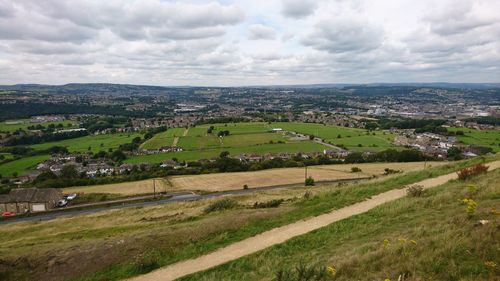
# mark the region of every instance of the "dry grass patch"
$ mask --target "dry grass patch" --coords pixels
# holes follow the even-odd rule
[[[276,169],[251,172],[223,173],[200,175],[176,176],[170,178],[173,190],[193,190],[214,191],[233,190],[242,189],[245,184],[250,188],[291,184],[299,184],[304,182],[305,168],[283,168],[281,169]],[[396,170],[400,170],[404,172],[422,170],[424,167],[424,162],[414,162],[410,163],[376,163],[354,164],[347,164],[316,166],[308,167],[308,176],[312,176],[315,181],[330,181],[363,177],[369,177],[373,175],[381,175],[385,173],[385,168]],[[448,162],[428,162],[427,167],[444,165]],[[358,167],[363,171],[356,173],[352,173],[351,168],[355,166]]]
[[[153,194],[153,179],[148,179],[139,181],[110,184],[101,185],[85,186],[64,188],[62,192],[66,194],[73,193],[82,193],[86,194],[93,193],[103,193],[116,194],[126,196],[144,194]],[[168,181],[164,179],[156,179],[156,192],[169,192],[170,185]]]

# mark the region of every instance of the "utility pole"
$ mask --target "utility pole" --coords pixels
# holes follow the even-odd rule
[[[156,197],[156,191],[155,178],[153,178],[153,190],[154,200]]]
[[[307,180],[307,165],[305,165],[305,180]]]

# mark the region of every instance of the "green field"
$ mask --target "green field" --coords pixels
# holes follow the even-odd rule
[[[495,153],[500,151],[500,130],[479,130],[464,128],[448,128],[448,130],[453,132],[460,131],[464,131],[464,136],[458,136],[458,141],[465,144],[474,145],[478,145],[482,146],[491,147]]]
[[[333,144],[346,146],[350,150],[372,150],[376,151],[395,147],[392,143],[395,135],[382,131],[376,131],[368,133],[365,129],[350,128],[310,123],[293,123],[280,122],[269,125],[274,128],[281,128],[287,131],[291,131],[308,135],[313,135]]]
[[[64,121],[58,122],[36,123],[29,123],[29,119],[22,119],[18,120],[11,120],[3,122],[0,123],[0,132],[13,132],[19,129],[26,130],[30,126],[43,125],[41,126],[47,127],[48,125],[55,124],[53,125],[63,124],[64,128],[71,128],[75,126],[74,122],[66,120]],[[24,122],[20,124],[8,124],[8,122],[16,122],[14,121]]]
[[[104,151],[108,151],[109,148],[114,149],[118,148],[122,144],[129,143],[136,137],[141,137],[142,135],[138,133],[120,133],[118,134],[92,135],[71,139],[64,140],[55,142],[51,142],[40,144],[32,145],[33,148],[39,150],[47,149],[53,146],[62,146],[66,147],[71,152],[83,152],[90,151],[95,152]]]
[[[262,155],[268,153],[275,153],[286,152],[293,153],[302,152],[323,151],[326,147],[320,144],[308,141],[302,141],[302,142],[279,144],[266,144],[242,147],[204,150],[174,152],[140,156],[133,156],[127,159],[125,162],[134,164],[145,163],[159,163],[163,161],[171,159],[175,157],[180,161],[193,161],[201,159],[207,159],[220,156],[219,155],[222,151],[226,151],[230,152],[230,155],[236,156],[244,153],[249,154],[257,154]]]
[[[37,164],[41,162],[50,158],[50,156],[46,155],[37,155],[39,156],[34,156],[20,159],[5,163],[5,164],[0,165],[0,175],[5,176],[12,176],[13,173],[16,173],[21,174],[27,171],[35,168]]]
[[[206,124],[187,129],[181,128],[169,129],[165,132],[159,133],[143,144],[140,148],[149,149],[155,149],[175,144],[183,149],[183,152],[179,152],[145,156],[131,157],[129,163],[158,162],[175,157],[180,160],[190,161],[215,157],[219,155],[221,151],[227,150],[233,155],[254,153],[259,154],[283,152],[288,152],[292,153],[301,152],[321,151],[327,147],[308,141],[300,141],[292,140],[287,134],[270,132],[274,128],[281,128],[285,131],[301,133],[307,135],[314,135],[336,145],[343,145],[351,150],[366,151],[378,151],[394,147],[391,142],[395,136],[382,131],[368,132],[363,129],[348,128],[336,126],[328,126],[312,123],[293,123],[281,122],[268,124],[263,122],[252,122],[248,123]],[[218,137],[217,132],[229,130],[230,135],[222,138]],[[211,135],[206,131],[212,126],[214,127]]]
[[[166,146],[172,146],[173,141],[174,137],[169,136],[170,130],[168,131],[159,133],[154,136],[150,139],[143,143],[140,147],[142,149],[157,149]]]

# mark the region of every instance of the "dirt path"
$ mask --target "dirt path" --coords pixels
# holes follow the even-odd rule
[[[179,139],[179,137],[174,137],[172,144],[173,147],[177,146]]]
[[[147,274],[130,279],[134,281],[160,281],[172,280],[217,266],[242,257],[259,251],[298,236],[326,226],[334,222],[356,215],[366,212],[382,204],[404,197],[406,194],[406,189],[394,189],[372,197],[364,201],[315,217],[303,220],[267,231],[250,238],[237,242],[208,254],[192,259],[183,261],[170,265]],[[414,183],[422,186],[426,189],[444,184],[450,180],[458,178],[456,173],[452,173]],[[492,170],[500,167],[500,161],[496,161],[488,164]]]
[[[189,128],[186,128],[183,134],[183,136],[187,136],[189,131]]]

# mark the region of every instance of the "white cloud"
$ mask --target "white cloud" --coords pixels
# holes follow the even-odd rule
[[[273,28],[260,24],[254,24],[249,27],[249,39],[252,40],[261,40],[259,39],[268,40],[272,40],[276,38],[276,32]]]
[[[500,78],[500,0],[420,0],[354,0],[302,0],[207,0],[166,1],[160,0],[95,0],[81,1],[59,0],[0,0],[0,84],[26,83],[112,82],[169,85],[231,85],[342,82],[395,82],[404,81],[498,82]]]

